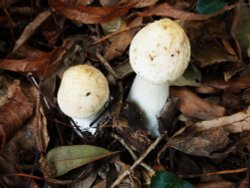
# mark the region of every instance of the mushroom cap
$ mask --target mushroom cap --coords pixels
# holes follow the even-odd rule
[[[132,67],[137,74],[146,80],[152,83],[157,84],[169,83],[173,81],[183,74],[188,65],[190,58],[191,51],[190,46],[189,40],[183,29],[175,22],[169,19],[165,18],[154,22],[147,25],[138,32],[133,39],[131,43],[129,51],[130,61]]]
[[[108,83],[104,75],[97,69],[92,66],[88,65],[77,65],[71,67],[64,72],[60,86],[57,96],[58,103],[61,110],[67,115],[73,118],[87,118],[94,115],[103,107],[109,96],[109,88]]]

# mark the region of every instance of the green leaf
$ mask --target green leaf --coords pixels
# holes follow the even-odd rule
[[[197,11],[198,12],[202,14],[208,14],[213,13],[220,10],[227,4],[226,0],[198,0],[197,3],[196,9]]]
[[[109,150],[99,147],[88,145],[74,145],[70,146],[64,146],[58,147],[53,149],[48,152],[46,158],[48,162],[52,165],[56,172],[56,176],[60,176],[63,175],[71,170],[72,170],[81,166],[100,159],[116,154],[118,152],[110,152]]]
[[[194,188],[194,186],[188,182],[186,181],[181,180],[173,174],[169,172],[161,171],[157,171],[155,175],[152,177],[151,181],[150,188]]]

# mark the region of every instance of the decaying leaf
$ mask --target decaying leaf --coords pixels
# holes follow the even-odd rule
[[[226,181],[213,181],[211,182],[203,183],[195,185],[196,188],[235,188],[235,186],[232,182]]]
[[[212,152],[219,150],[223,148],[229,143],[229,139],[227,133],[222,129],[224,128],[216,128],[200,132],[191,126],[185,129],[183,129],[175,135],[169,139],[168,145],[176,149],[188,154],[198,156],[204,156],[209,157]]]
[[[188,68],[185,71],[178,79],[171,83],[171,86],[198,86],[200,84],[201,80],[201,73],[193,64],[189,64]]]
[[[105,56],[104,54],[105,59],[110,60],[123,54],[126,49],[130,43],[137,30],[133,29],[134,30],[129,30],[118,35],[113,37],[110,46],[107,46],[107,50],[105,52]],[[125,30],[125,29],[138,26],[142,24],[142,18],[140,17],[138,17],[129,23],[123,22],[120,28],[120,30]]]
[[[182,129],[178,132],[172,137],[170,139],[168,144],[173,147],[184,152],[189,154],[201,156],[205,156],[209,157],[214,152],[224,148],[230,141],[228,135],[232,133],[241,133],[245,131],[250,131],[250,107],[249,107],[243,111],[234,114],[230,116],[225,116],[220,118],[204,121],[198,122],[192,125]]]
[[[221,63],[229,61],[232,62],[238,62],[240,61],[237,56],[229,54],[225,49],[219,46],[218,45],[216,42],[212,41],[204,41],[200,46],[194,55],[195,58],[198,62],[200,67],[203,67],[210,66],[216,63]]]
[[[249,59],[250,57],[250,33],[248,36],[248,44],[249,42],[247,52]]]
[[[135,6],[135,8],[139,8],[148,7],[153,5],[159,1],[160,0],[142,0],[144,1],[139,1]]]
[[[114,67],[114,71],[115,71],[119,78],[119,79],[123,80],[124,79],[128,76],[132,74],[134,72],[129,62],[126,61],[126,62],[120,64],[116,67]],[[110,72],[107,76],[107,78],[110,84],[115,84],[116,82],[116,78],[114,78],[114,77]]]
[[[169,17],[177,19],[188,20],[207,20],[220,14],[226,11],[230,10],[236,6],[237,5],[228,6],[224,7],[224,10],[216,12],[216,13],[205,15],[198,14],[190,12],[185,11],[177,8],[167,3],[162,3],[154,7],[148,9],[143,12],[142,12],[138,15],[145,16],[153,16],[153,15]]]
[[[31,22],[27,25],[22,34],[17,41],[16,40],[15,46],[12,52],[12,53],[16,51],[19,47],[27,41],[32,34],[34,34],[35,30],[37,30],[40,25],[44,22],[51,16],[51,11],[49,10],[47,10],[41,13]]]
[[[180,102],[179,101],[178,109],[185,115],[204,120],[212,119],[224,116],[225,115],[225,111],[224,107],[215,104],[209,103],[210,102],[204,100],[190,90],[186,88],[171,87],[170,90],[170,96],[174,97],[179,98]]]
[[[127,103],[124,105],[123,114],[124,118],[120,118],[116,120],[114,120],[113,125],[113,126],[121,137],[129,144],[131,148],[140,153],[143,153],[152,143],[152,142],[149,138],[148,139],[149,135],[148,129],[147,131],[144,126],[143,126],[141,113],[133,104]]]
[[[70,146],[63,146],[57,147],[53,149],[48,152],[46,158],[48,162],[52,165],[56,172],[56,176],[60,176],[72,170],[81,166],[112,155],[116,154],[118,152],[111,152],[103,148],[94,146],[86,145],[74,145]]]
[[[23,91],[20,84],[20,81],[16,80],[15,80],[11,82],[6,81],[5,78],[2,77],[0,78],[3,84],[1,90],[1,92],[6,92],[5,94],[1,96],[0,105],[0,146],[3,147],[6,143],[24,124],[31,116],[33,113],[34,105],[26,95]],[[6,91],[3,91],[5,87]]]
[[[87,188],[91,188],[93,184],[97,177],[97,172],[92,172],[87,178],[79,182],[78,182],[68,185],[69,188],[80,188],[82,187]]]
[[[239,1],[241,2],[237,7],[236,12],[236,16],[234,22],[232,26],[231,32],[232,34],[238,42],[240,47],[240,51],[242,52],[241,56],[245,57],[247,56],[248,40],[248,36],[250,33],[250,11],[249,6],[245,6],[243,0]]]
[[[18,58],[8,58],[1,60],[0,61],[0,69],[8,70],[17,72],[21,72],[26,73],[30,72],[39,77],[44,77],[50,74],[57,66],[60,62],[65,52],[64,46],[56,48],[50,52],[46,53],[42,51],[35,50],[37,54],[26,54],[29,56]],[[31,58],[29,55],[32,55]]]
[[[73,7],[68,5],[69,3],[70,2],[59,0],[49,0],[50,5],[52,9],[52,10],[61,15],[78,23],[90,24],[94,24],[107,22],[110,21],[115,18],[123,15],[139,1],[137,0],[132,0],[127,4],[122,6],[116,7],[97,7],[91,6],[77,5]]]
[[[228,88],[235,89],[245,89],[249,87],[250,87],[250,76],[242,76],[242,77],[235,79],[233,79],[227,82],[223,80],[214,80],[206,81],[202,83],[204,86],[208,86],[217,89],[224,90]]]

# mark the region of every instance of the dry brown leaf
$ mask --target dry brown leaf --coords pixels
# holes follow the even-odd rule
[[[135,6],[135,8],[142,8],[151,6],[158,2],[160,0],[142,0],[144,1],[139,1]]]
[[[224,128],[217,128],[211,129],[204,131],[197,131],[194,127],[190,126],[191,127],[184,128],[177,132],[174,136],[169,139],[168,145],[176,149],[184,152],[184,153],[196,156],[203,156],[210,157],[211,153],[218,150],[223,149],[229,142],[230,141],[227,134],[226,133],[223,129]]]
[[[250,130],[250,106],[246,110],[236,113],[230,116],[226,116],[216,119],[198,122],[192,125],[182,129],[177,132],[174,136],[169,139],[168,145],[172,147],[182,151],[188,154],[200,156],[204,156],[216,158],[220,157],[236,150],[235,146],[230,148],[225,153],[217,154],[212,154],[212,153],[222,149],[228,144],[230,140],[229,141],[228,135],[232,133],[241,133]],[[246,147],[244,138],[240,143]],[[240,148],[239,146],[236,148]]]
[[[16,42],[14,48],[12,52],[13,53],[23,44],[28,40],[41,25],[43,23],[51,16],[51,12],[50,10],[46,10],[38,15],[34,20],[27,25],[19,38]]]
[[[130,0],[128,4],[122,6],[114,7],[103,7],[85,6],[83,5],[69,6],[69,2],[61,0],[49,0],[50,8],[51,6],[52,10],[64,17],[74,21],[78,23],[91,24],[95,24],[102,23],[110,21],[115,18],[124,15],[130,8],[134,7],[138,0]]]
[[[249,87],[250,87],[250,76],[245,76],[226,82],[222,80],[217,80],[205,81],[205,82],[201,84],[206,87],[207,86],[217,89],[219,89],[224,90],[228,88],[237,89],[245,89]]]
[[[108,61],[113,59],[113,58],[121,56],[124,52],[130,43],[134,36],[137,31],[138,30],[132,29],[134,30],[128,30],[127,32],[123,32],[120,34],[112,38],[111,45],[107,47],[107,49],[104,56]],[[138,17],[128,24],[124,22],[123,23],[120,28],[120,30],[124,30],[128,28],[132,28],[138,26],[140,26],[142,23],[142,17]]]
[[[118,65],[118,66],[113,68],[116,73],[121,80],[132,74],[134,72],[129,62],[125,62]],[[110,84],[111,84],[115,85],[116,83],[116,78],[110,73],[108,74],[106,75],[108,76],[106,76]]]
[[[216,43],[217,42],[210,40],[212,41],[205,41],[201,44],[200,45],[197,51],[193,55],[198,62],[199,66],[203,68],[203,67],[210,66],[217,63],[221,63],[229,61],[232,62],[240,62],[240,61],[237,56],[230,54],[223,48]]]
[[[228,181],[213,181],[211,182],[210,182],[198,184],[195,185],[195,188],[235,188],[235,185],[232,183]]]
[[[225,111],[224,107],[215,104],[209,103],[210,102],[204,100],[198,96],[190,90],[186,88],[171,87],[170,90],[170,96],[173,97],[179,98],[180,100],[178,107],[179,110],[185,115],[197,118],[203,120],[207,120],[216,118],[221,117],[225,115]]]
[[[249,43],[247,51],[248,56],[250,59],[250,35],[248,35],[248,39]]]
[[[247,174],[247,175],[241,182],[239,186],[239,188],[249,188],[250,184],[249,175],[249,170]]]
[[[174,6],[169,5],[171,4],[166,3],[162,3],[154,7],[148,9],[143,12],[139,13],[140,16],[151,16],[155,15],[160,16],[169,17],[177,19],[188,20],[207,20],[220,14],[226,11],[233,9],[236,5],[236,4],[229,6],[224,7],[224,9],[223,10],[212,14],[204,15],[194,13],[185,11],[177,8]]]
[[[39,77],[44,77],[50,74],[57,66],[61,61],[62,57],[65,53],[65,50],[63,45],[62,47],[56,48],[50,52],[46,53],[41,51],[35,50],[36,53],[30,53],[30,57],[28,53],[28,56],[19,58],[18,59],[9,57],[3,60],[0,60],[0,69],[8,70],[18,72],[22,72],[26,73],[30,72]]]
[[[248,107],[248,108],[240,112],[234,114],[230,116],[226,116],[219,118],[211,120],[204,121],[198,122],[192,126],[196,131],[203,131],[216,128],[223,127],[224,131],[228,133],[239,133],[250,130],[250,107]]]
[[[30,101],[30,100],[24,93],[21,88],[20,83],[17,79],[12,82],[8,82],[2,77],[1,76],[1,81],[3,81],[4,85],[7,89],[6,94],[1,97],[0,108],[0,147],[2,148],[6,143],[15,133],[19,131],[26,121],[30,118],[33,113],[34,104]]]

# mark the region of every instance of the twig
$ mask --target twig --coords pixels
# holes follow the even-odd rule
[[[125,140],[118,135],[114,133],[113,132],[111,136],[121,143],[128,151],[134,160],[137,160],[138,158],[134,152],[131,148],[131,147],[126,144]],[[143,162],[139,164],[142,166],[151,173],[154,174],[155,172],[150,166]]]
[[[122,33],[125,32],[132,30],[137,29],[145,25],[146,24],[140,24],[142,25],[132,27],[117,31],[118,32],[114,32],[105,36],[102,38],[101,38],[94,42],[94,46],[96,44],[98,44],[113,37]]]
[[[105,67],[110,73],[113,77],[114,75],[114,78],[119,79],[120,79],[119,75],[117,74],[107,61],[98,51],[96,54],[96,56],[99,60]]]
[[[216,175],[231,174],[236,173],[240,173],[245,172],[249,169],[247,168],[239,168],[241,169],[231,170],[225,170],[221,171],[213,172],[202,174],[185,175],[181,175],[182,178],[191,178],[202,177],[206,177]]]
[[[111,186],[111,188],[115,188],[116,186],[120,184],[120,183],[126,176],[130,174],[133,169],[142,162],[145,158],[157,145],[162,139],[164,137],[164,133],[163,135],[159,136],[151,146],[139,157],[141,158],[138,158],[130,168],[122,173],[113,183]]]

